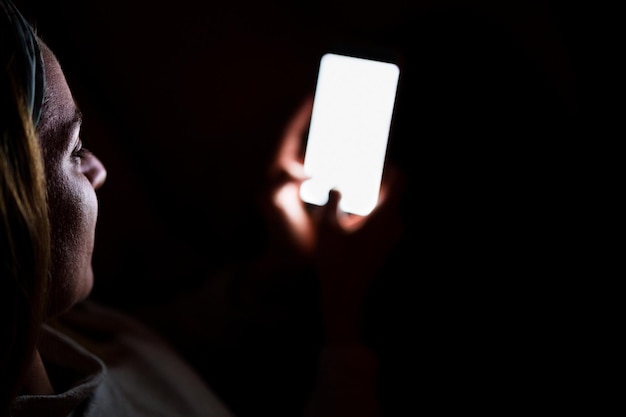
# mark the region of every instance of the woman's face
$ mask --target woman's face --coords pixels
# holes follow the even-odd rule
[[[52,238],[52,274],[49,295],[50,310],[49,315],[60,313],[86,297],[90,292],[93,285],[92,256],[98,207],[95,191],[105,182],[106,170],[100,161],[92,154],[82,147],[80,136],[81,118],[58,61],[50,50],[40,41],[45,66],[46,80],[46,89],[42,114],[37,129],[44,155]]]

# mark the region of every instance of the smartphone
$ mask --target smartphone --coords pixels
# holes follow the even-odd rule
[[[315,205],[327,204],[329,191],[336,188],[341,194],[340,209],[345,212],[365,216],[377,206],[400,73],[399,66],[392,62],[328,52],[321,56],[313,100],[312,114],[304,153],[304,170],[307,178],[300,187],[300,197],[304,202]]]

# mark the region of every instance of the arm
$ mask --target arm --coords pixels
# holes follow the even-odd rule
[[[271,186],[262,206],[268,222],[274,232],[274,248],[279,253],[291,252],[293,257],[310,263],[317,279],[323,328],[323,344],[318,357],[317,379],[305,413],[306,417],[358,415],[364,417],[380,415],[376,389],[378,373],[378,359],[374,351],[365,343],[362,331],[364,303],[371,285],[390,252],[399,240],[402,230],[399,212],[399,203],[403,188],[403,178],[391,165],[387,167],[377,208],[369,215],[364,217],[342,213],[338,207],[341,195],[333,190],[325,207],[311,207],[304,204],[298,196],[299,187],[305,178],[302,165],[302,135],[308,125],[312,102],[307,98],[285,132],[282,146],[273,166]]]
[[[316,265],[321,293],[322,311],[325,333],[325,342],[320,354],[317,385],[311,398],[307,416],[340,416],[345,415],[380,416],[380,409],[377,392],[378,359],[375,353],[366,343],[363,336],[363,308],[368,292],[387,256],[400,237],[402,229],[398,208],[402,179],[396,174],[387,177],[387,185],[393,189],[384,189],[378,206],[374,212],[367,217],[349,216],[338,211],[339,193],[332,192],[319,226]]]

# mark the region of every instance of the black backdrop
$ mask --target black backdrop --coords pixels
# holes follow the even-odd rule
[[[427,73],[420,82],[433,90],[447,84],[447,93],[464,84],[475,85],[471,99],[443,98],[432,106],[473,107],[482,99],[481,88],[487,91],[532,88],[535,93],[561,99],[557,112],[578,104],[581,63],[578,53],[581,9],[544,2],[449,1],[323,2],[201,2],[186,0],[176,2],[128,1],[21,0],[16,3],[37,23],[40,33],[58,55],[77,98],[87,117],[83,131],[87,142],[108,168],[108,182],[100,192],[101,210],[94,264],[98,280],[94,293],[122,306],[147,289],[140,277],[149,276],[150,289],[170,288],[171,267],[181,268],[201,262],[217,266],[254,249],[264,237],[253,202],[267,164],[289,114],[313,85],[318,58],[327,48],[344,39],[388,42],[414,61],[413,84],[424,67]],[[521,105],[543,106],[541,95]],[[485,86],[487,77],[499,78],[500,86]],[[498,67],[502,55],[510,61],[505,69]],[[535,81],[539,76],[542,85],[516,85]],[[530,70],[540,75],[519,77]],[[171,257],[171,262],[154,262]],[[421,85],[413,91],[424,93]]]
[[[94,260],[96,279],[94,297],[127,310],[193,283],[200,270],[217,268],[255,252],[267,237],[254,202],[269,160],[291,112],[313,87],[319,56],[340,41],[374,42],[397,49],[404,56],[405,71],[391,152],[396,161],[416,178],[407,210],[413,219],[408,227],[420,237],[407,241],[387,283],[381,283],[370,321],[385,362],[386,400],[392,415],[417,403],[445,406],[487,402],[493,393],[469,389],[488,362],[489,390],[520,400],[497,383],[528,366],[532,369],[559,356],[554,348],[537,355],[538,341],[525,339],[533,325],[544,346],[554,339],[549,319],[537,319],[552,310],[543,304],[563,284],[558,277],[545,280],[534,256],[554,259],[557,234],[574,235],[564,228],[571,216],[558,201],[580,174],[564,171],[563,156],[585,141],[598,92],[587,80],[594,57],[590,34],[597,15],[574,2],[450,0],[441,1],[201,2],[196,1],[156,2],[144,0],[21,0],[16,2],[37,24],[39,33],[57,54],[85,117],[86,146],[94,151],[108,168],[108,181],[100,191],[100,216]],[[502,249],[510,242],[507,233],[522,237],[515,238],[515,255]],[[512,367],[510,354],[524,351],[525,358]],[[547,392],[550,378],[543,378],[537,392]],[[509,329],[505,339],[493,335],[495,329]],[[530,299],[533,309],[512,312]],[[493,190],[508,190],[501,199]],[[500,359],[509,365],[499,369]]]

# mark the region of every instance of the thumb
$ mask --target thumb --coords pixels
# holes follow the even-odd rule
[[[324,207],[322,216],[324,224],[331,226],[335,226],[338,224],[339,210],[339,204],[341,197],[341,193],[336,189],[331,189],[329,192],[329,196],[328,201]]]

